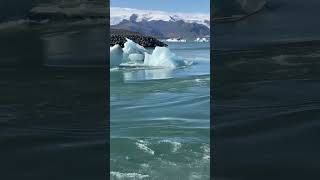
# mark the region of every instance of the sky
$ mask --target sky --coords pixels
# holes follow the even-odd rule
[[[178,12],[199,13],[210,13],[210,0],[111,0],[110,2],[110,6],[113,7],[121,7],[138,9],[147,10],[157,10],[173,12]]]

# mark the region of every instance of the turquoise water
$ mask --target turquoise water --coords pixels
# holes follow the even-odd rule
[[[111,91],[110,95],[111,137],[111,158],[110,162],[111,170],[111,179],[168,179],[172,180],[179,179],[209,179],[210,159],[210,130],[209,126],[210,122],[210,54],[209,43],[170,43],[168,47],[177,55],[193,62],[190,66],[174,69],[141,67],[137,68],[123,68],[110,70],[110,87]]]

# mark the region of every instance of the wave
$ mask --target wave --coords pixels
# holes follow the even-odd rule
[[[204,179],[207,179],[210,166],[210,145],[197,138],[170,138],[148,137],[148,140],[143,140],[132,138],[125,138],[111,137],[111,163],[115,165],[111,172],[118,172],[112,174],[112,177],[125,179],[130,177],[142,175],[143,176],[137,178],[174,179],[178,177],[180,178],[189,179],[192,177],[198,176]],[[120,173],[123,168],[127,168],[130,167],[130,173]],[[152,146],[152,152],[156,152],[153,155],[149,153]],[[140,147],[137,149],[143,152],[137,152],[134,147]],[[143,144],[142,147],[136,145],[136,143]],[[163,131],[159,129],[159,133]]]
[[[172,152],[177,152],[182,146],[183,145],[179,142],[167,139],[166,140],[162,140],[158,142],[161,143],[167,143],[171,145],[172,146],[171,150],[172,148]]]
[[[154,155],[155,153],[152,149],[147,146],[149,143],[145,141],[141,140],[137,140],[139,141],[135,143],[139,149],[149,154]]]

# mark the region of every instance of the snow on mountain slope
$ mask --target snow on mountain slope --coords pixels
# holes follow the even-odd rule
[[[161,11],[147,10],[141,10],[129,8],[111,7],[110,10],[110,21],[111,25],[114,25],[118,24],[123,20],[133,20],[139,22],[144,20],[149,21],[155,20],[155,21],[159,20],[166,21],[174,21],[183,20],[184,22],[191,23],[195,23],[204,25],[210,28],[210,14],[198,13],[177,13]]]

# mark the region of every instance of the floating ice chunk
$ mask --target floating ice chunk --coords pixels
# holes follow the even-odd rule
[[[121,47],[119,46],[121,45],[115,45],[112,47],[110,47],[110,67],[113,67],[118,66],[122,63],[123,55],[123,51]]]
[[[131,61],[137,62],[138,61],[143,61],[144,59],[144,55],[143,54],[133,53],[134,54],[129,54],[128,59]]]
[[[208,39],[204,37],[205,38],[199,38],[199,37],[194,41],[197,42],[209,42],[209,39]]]
[[[169,38],[171,39],[167,39],[164,41],[171,42],[186,42],[186,40],[184,39],[177,38],[179,39],[175,38]]]
[[[127,38],[126,39],[126,43],[124,43],[123,54],[123,61],[132,61],[137,60],[134,58],[141,58],[142,56],[142,61],[144,58],[144,53],[148,52],[144,47]],[[133,60],[132,58],[131,60],[129,56],[132,54],[139,54],[143,55],[138,57],[137,56],[137,55],[132,56]]]
[[[145,57],[144,64],[146,66],[155,66],[172,68],[176,68],[178,59],[176,55],[169,50],[168,48],[164,47],[156,47],[152,53],[151,55],[147,53],[145,53]]]
[[[126,43],[124,43],[124,47],[123,49],[124,53],[131,54],[137,53],[138,54],[145,54],[143,53],[148,52],[144,47],[127,38],[126,39]]]

